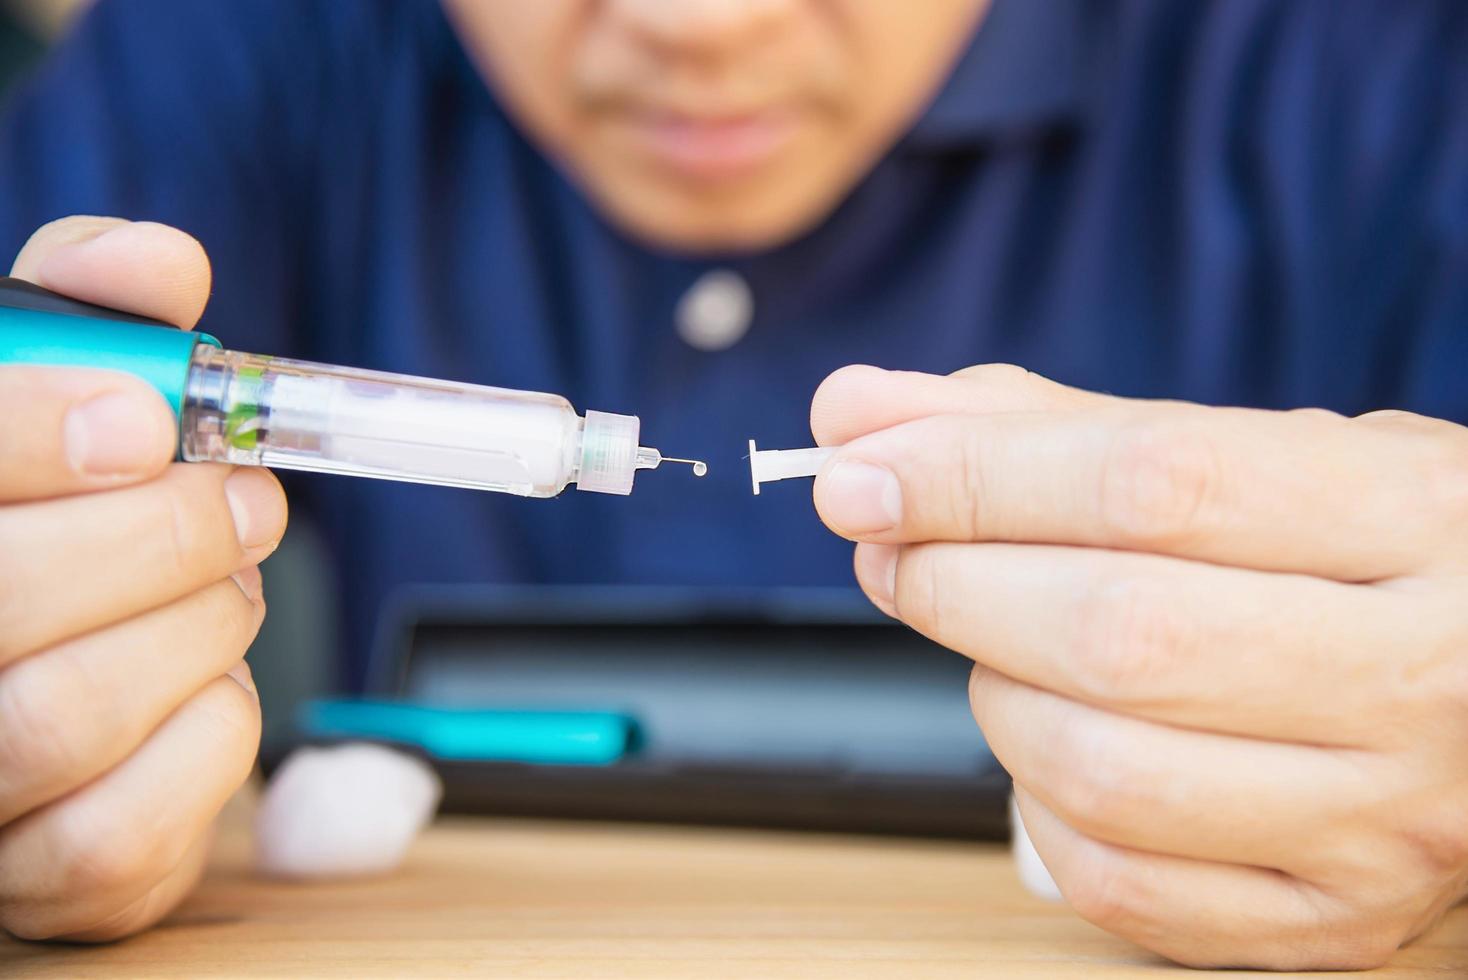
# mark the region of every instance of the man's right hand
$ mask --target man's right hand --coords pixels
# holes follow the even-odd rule
[[[150,926],[178,903],[202,874],[213,818],[252,768],[259,737],[259,706],[243,656],[265,614],[258,563],[272,552],[284,531],[287,505],[277,480],[265,469],[174,463],[176,420],[159,393],[133,376],[104,371],[0,365],[0,926],[21,938],[113,939]],[[191,328],[209,296],[210,267],[199,243],[170,227],[95,218],[69,218],[43,227],[22,249],[12,274],[73,297]]]

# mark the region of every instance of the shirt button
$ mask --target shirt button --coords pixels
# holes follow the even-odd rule
[[[748,332],[753,318],[754,302],[752,291],[742,276],[730,270],[718,269],[707,272],[694,282],[678,303],[674,313],[678,334],[689,345],[700,350],[712,352],[725,350],[733,346]]]

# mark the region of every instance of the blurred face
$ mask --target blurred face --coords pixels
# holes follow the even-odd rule
[[[810,228],[829,212],[917,116],[940,85],[989,4],[984,0],[443,0],[465,45],[508,108],[541,147],[565,166],[603,212],[632,234],[652,244],[692,251],[740,251],[771,247]]]

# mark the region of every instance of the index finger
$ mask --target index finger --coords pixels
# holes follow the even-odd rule
[[[1445,452],[1435,441],[1321,412],[1281,412],[1119,401],[1090,410],[934,417],[906,423],[850,442],[824,467],[814,486],[815,502],[823,520],[845,538],[874,542],[985,541],[1080,545],[1144,551],[1244,567],[1317,575],[1347,581],[1371,581],[1410,573],[1442,548],[1441,518],[1424,500]]]
[[[40,499],[113,487],[146,480],[160,472],[174,455],[177,437],[173,413],[160,394],[143,380],[124,373],[87,369],[0,365],[0,503]]]
[[[992,363],[966,368],[948,375],[888,370],[866,365],[849,365],[834,372],[822,382],[812,400],[810,419],[812,433],[818,446],[838,446],[865,435],[916,419],[936,415],[1051,410],[1087,407],[1117,400],[1110,396],[1069,387],[1012,364]]]

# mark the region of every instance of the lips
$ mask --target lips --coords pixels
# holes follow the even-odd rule
[[[654,110],[634,112],[624,117],[623,125],[634,146],[658,164],[686,178],[706,182],[724,182],[744,177],[771,163],[795,136],[799,123],[798,114],[790,109],[771,108],[754,111],[714,115],[700,115]]]

